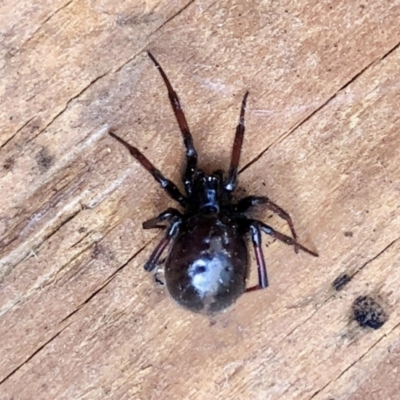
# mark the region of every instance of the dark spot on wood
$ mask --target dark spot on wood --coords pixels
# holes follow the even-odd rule
[[[120,15],[118,15],[116,20],[116,24],[122,27],[127,26],[138,26],[136,25],[146,24],[151,22],[156,21],[157,17],[158,16],[151,12],[146,14],[138,16]]]
[[[93,248],[92,255],[90,256],[94,259],[97,259],[102,252],[101,246],[96,242],[95,241]]]
[[[356,298],[352,305],[353,317],[361,327],[365,328],[368,327],[375,329],[379,329],[386,322],[388,318],[382,306],[373,298],[367,295],[365,296],[360,296]]]
[[[54,161],[54,160],[53,156],[49,154],[48,150],[46,148],[42,148],[36,156],[36,160],[38,164],[41,171],[42,172],[44,172],[50,168]]]
[[[5,57],[6,59],[14,57],[17,53],[18,52],[18,48],[16,47],[11,47],[7,53],[6,52]]]
[[[83,233],[87,230],[86,229],[85,227],[81,227],[78,229],[78,233]]]
[[[344,232],[344,236],[347,237],[353,237],[353,232],[349,231],[345,231],[347,232]]]
[[[13,157],[9,157],[4,161],[3,168],[6,170],[11,170],[15,163],[15,161]]]
[[[81,203],[80,204],[82,212],[83,210],[87,210],[90,209],[89,206],[85,205],[87,204]]]
[[[342,274],[336,278],[332,284],[333,288],[337,291],[341,290],[349,281],[350,283],[351,277],[347,274]]]

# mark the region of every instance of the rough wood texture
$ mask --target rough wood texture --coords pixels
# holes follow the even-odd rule
[[[1,100],[0,207],[1,260],[0,323],[0,399],[399,399],[400,387],[397,371],[400,366],[400,196],[400,1],[289,1],[269,2],[231,1],[46,1],[8,0],[0,5]],[[152,49],[179,93],[204,167],[227,167],[242,94],[250,90],[242,166],[248,166],[240,176],[242,191],[269,196],[293,216],[301,242],[319,251],[319,260],[304,254],[295,255],[292,248],[265,240],[271,288],[243,296],[231,310],[211,320],[185,311],[175,305],[141,268],[159,237],[157,232],[143,232],[140,223],[172,204],[143,169],[106,132],[111,127],[142,150],[169,177],[178,181],[183,153],[181,139],[160,77],[143,51]],[[380,329],[362,328],[352,319],[352,301],[365,294],[374,298],[387,314],[387,321]],[[333,289],[332,282],[344,272],[353,278],[339,292]],[[275,228],[288,231],[283,221],[260,212]]]

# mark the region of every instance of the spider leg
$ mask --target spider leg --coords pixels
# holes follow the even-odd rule
[[[245,289],[247,293],[248,292],[266,288],[268,287],[268,279],[264,256],[262,250],[261,232],[259,226],[255,225],[256,224],[251,224],[249,228],[250,228],[251,232],[251,237],[254,249],[258,270],[258,285]]]
[[[161,66],[149,51],[148,54],[158,70],[167,88],[170,102],[181,132],[186,150],[186,167],[182,178],[186,191],[189,196],[192,193],[193,181],[197,168],[197,153],[194,147],[193,138],[191,134],[183,111],[178,97]]]
[[[176,185],[171,181],[164,177],[162,173],[157,169],[154,166],[137,148],[129,144],[124,140],[112,132],[110,130],[109,134],[127,148],[132,156],[146,169],[168,194],[171,198],[178,202],[181,206],[186,207],[186,198],[182,194]]]
[[[159,228],[164,229],[167,227],[164,225],[157,225],[161,222],[172,219],[173,217],[177,217],[182,218],[182,214],[177,210],[173,208],[169,208],[157,216],[146,221],[142,223],[143,229],[148,229]]]
[[[230,192],[233,192],[237,184],[237,180],[238,168],[240,157],[243,141],[245,130],[244,120],[246,104],[247,99],[249,92],[246,92],[243,98],[241,106],[239,121],[236,130],[231,156],[231,162],[227,180],[225,184],[225,189]]]
[[[274,230],[273,228],[260,221],[254,220],[250,220],[251,222],[251,226],[255,226],[257,227],[263,232],[267,234],[288,245],[298,246],[299,249],[315,257],[318,257],[318,254],[310,250],[297,242],[292,238]]]
[[[293,222],[289,214],[280,207],[271,201],[268,197],[262,196],[261,197],[255,196],[250,196],[244,198],[237,203],[236,208],[238,212],[244,212],[255,205],[262,204],[266,205],[266,208],[275,213],[279,215],[279,217],[285,220],[289,226],[294,240],[297,241],[297,235],[295,231]],[[296,242],[294,245],[296,254],[299,250],[299,247]]]
[[[149,272],[154,270],[157,266],[158,261],[162,254],[173,238],[177,234],[181,221],[181,217],[177,216],[172,217],[171,224],[167,229],[166,233],[162,240],[158,244],[150,256],[144,267],[145,270]]]

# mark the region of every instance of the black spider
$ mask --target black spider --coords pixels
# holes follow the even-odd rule
[[[268,287],[268,281],[265,263],[261,245],[261,231],[289,245],[293,245],[296,252],[300,249],[316,257],[318,255],[297,242],[295,230],[289,214],[265,197],[249,196],[233,203],[232,194],[237,184],[238,167],[245,129],[244,117],[248,92],[245,93],[241,106],[239,122],[236,131],[228,176],[224,178],[222,171],[218,170],[209,176],[197,167],[197,154],[193,144],[193,140],[178,98],[162,68],[150,52],[148,54],[160,73],[168,90],[169,99],[182,134],[186,152],[186,167],[182,178],[186,193],[184,195],[173,182],[165,178],[141,152],[113,133],[108,133],[125,146],[131,154],[156,180],[172,199],[178,202],[184,210],[184,214],[174,208],[169,208],[156,217],[143,223],[143,229],[166,228],[165,236],[154,250],[145,266],[145,271],[156,271],[158,262],[165,249],[170,245],[164,271],[167,290],[178,303],[186,308],[196,312],[215,313],[231,305],[242,293]],[[293,238],[286,236],[260,221],[248,218],[245,214],[250,208],[262,204],[285,220],[289,225]],[[249,266],[246,238],[247,233],[251,236],[258,268],[258,285],[245,289]],[[167,225],[159,225],[165,221]]]

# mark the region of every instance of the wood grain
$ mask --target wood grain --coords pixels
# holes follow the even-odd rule
[[[400,237],[400,56],[400,1],[286,1],[274,2],[224,1],[44,1],[8,0],[0,5],[0,97],[0,169],[0,399],[368,399],[398,399],[400,389],[396,372],[400,365]],[[141,150],[167,176],[178,183],[183,157],[181,138],[160,77],[144,51],[151,50],[164,68],[180,96],[204,169],[227,168],[242,95],[249,90],[240,192],[267,195],[292,215],[301,242],[319,252],[319,259],[293,253],[293,249],[265,238],[270,288],[243,296],[230,310],[211,319],[192,314],[178,307],[142,268],[160,234],[142,231],[140,223],[173,204],[148,174],[106,132],[111,128]],[[352,304],[358,296],[372,296],[388,315],[385,324],[377,330],[360,327],[352,316]],[[285,223],[262,210],[256,215],[286,233]],[[339,292],[333,289],[332,282],[343,273],[352,278]]]

